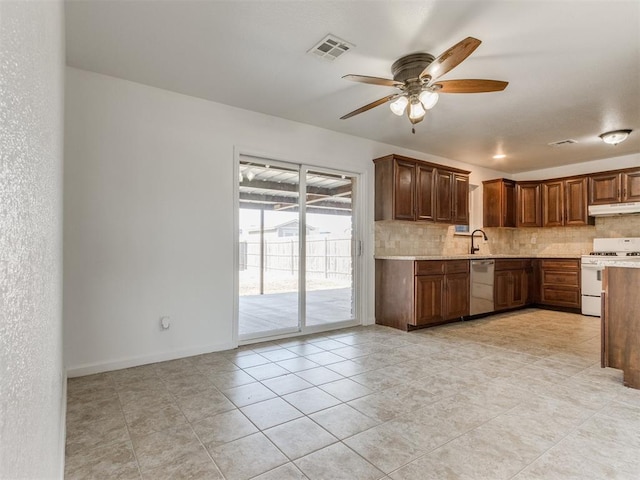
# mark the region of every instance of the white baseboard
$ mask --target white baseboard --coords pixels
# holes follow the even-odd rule
[[[58,478],[63,479],[65,471],[66,449],[66,418],[67,396],[67,375],[64,370],[62,373],[62,389],[60,410],[60,420],[59,433],[60,431],[59,448],[61,457],[60,462],[60,466],[61,470]]]
[[[67,367],[66,373],[69,378],[72,378],[127,368],[176,359],[231,349],[237,347],[231,343],[223,343],[221,344],[203,346],[189,349],[166,352],[161,352],[156,354],[133,357],[103,362]]]

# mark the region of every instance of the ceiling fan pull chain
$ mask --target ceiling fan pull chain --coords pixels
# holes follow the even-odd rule
[[[415,134],[415,127],[412,127],[412,134]]]

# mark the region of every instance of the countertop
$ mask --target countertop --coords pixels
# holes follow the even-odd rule
[[[439,260],[490,259],[513,258],[519,259],[536,258],[560,258],[579,259],[582,255],[572,254],[547,254],[525,255],[503,254],[492,254],[488,255],[478,254],[465,254],[463,255],[402,255],[380,256],[375,256],[374,259],[387,260]]]

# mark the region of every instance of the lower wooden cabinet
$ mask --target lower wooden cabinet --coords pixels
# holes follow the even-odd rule
[[[530,298],[529,291],[529,281],[532,271],[530,260],[502,260],[498,259],[495,263],[494,288],[494,307],[495,311],[524,306],[528,303]]]
[[[541,259],[537,261],[537,265],[540,284],[539,297],[539,304],[549,306],[566,307],[576,309],[580,309],[581,305],[581,300],[580,259]]]
[[[376,284],[375,309],[376,323],[408,331],[413,328],[442,324],[470,316],[470,285],[469,260],[411,260],[376,259]],[[494,312],[521,307],[531,304],[550,307],[559,307],[579,311],[581,303],[580,278],[580,260],[568,258],[549,258],[533,260],[529,258],[503,258],[495,260],[494,287]]]
[[[461,318],[469,315],[469,260],[432,260],[424,261],[402,260],[376,260],[376,323],[405,330],[416,327],[440,324]]]

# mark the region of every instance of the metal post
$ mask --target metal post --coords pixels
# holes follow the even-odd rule
[[[260,212],[260,295],[264,295],[264,278],[265,260],[264,255],[265,251],[264,240],[264,209],[261,209]]]
[[[324,244],[325,264],[325,278],[328,278],[329,260],[328,255],[329,257],[328,246],[328,240],[326,236],[325,236],[324,240]]]

